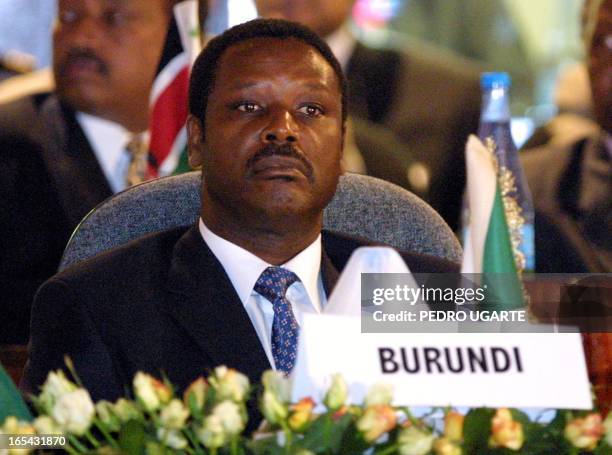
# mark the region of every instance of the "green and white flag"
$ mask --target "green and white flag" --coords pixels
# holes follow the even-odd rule
[[[20,393],[9,376],[0,363],[0,427],[8,416],[15,416],[20,420],[31,421],[32,417]]]
[[[466,145],[467,185],[467,199],[470,211],[469,226],[465,239],[462,269],[462,273],[475,274],[483,274],[483,282],[488,287],[487,302],[498,310],[524,307],[524,294],[515,258],[515,253],[508,225],[500,176],[493,150],[488,148],[475,136],[471,135]]]

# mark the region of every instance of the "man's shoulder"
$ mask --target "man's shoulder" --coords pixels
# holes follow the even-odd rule
[[[357,43],[351,62],[358,61],[369,64],[376,64],[387,67],[387,70],[395,69],[397,72],[397,67],[389,67],[390,62],[400,66],[402,71],[397,76],[411,74],[431,76],[432,82],[441,81],[445,83],[461,83],[479,89],[479,76],[482,68],[477,62],[459,55],[449,50],[419,41],[413,40],[398,45],[381,48],[375,48],[361,42]]]
[[[324,230],[322,233],[323,244],[325,251],[334,265],[338,270],[342,270],[348,261],[353,251],[360,247],[369,246],[388,246],[381,243],[377,243],[370,240],[333,231]],[[401,250],[397,250],[412,273],[450,273],[459,272],[459,264],[431,255]]]
[[[582,152],[588,143],[596,139],[587,137],[567,144],[547,144],[527,150],[522,150],[519,156],[533,197],[535,201],[549,200],[555,197],[558,191],[559,182],[563,179],[568,170],[568,167],[572,166],[576,160],[580,161]]]
[[[156,274],[162,273],[169,268],[172,258],[173,251],[177,243],[189,228],[188,225],[167,230],[150,233],[81,261],[70,266],[56,275],[51,279],[67,283],[73,283],[79,286],[85,286],[105,283],[118,289],[123,283],[127,285],[137,276],[146,276],[148,281]]]
[[[32,127],[32,120],[38,117],[42,114],[43,106],[47,103],[55,100],[57,96],[52,92],[43,92],[24,96],[9,102],[0,104],[0,125],[2,128],[0,134],[4,134],[8,131],[18,129],[22,129],[25,131]]]

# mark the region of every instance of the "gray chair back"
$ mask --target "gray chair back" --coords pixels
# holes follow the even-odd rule
[[[324,213],[324,228],[388,244],[400,249],[429,254],[459,262],[461,256],[461,247],[450,229],[440,216],[426,203],[410,192],[398,186],[372,177],[354,174],[346,174],[341,177],[336,194]],[[62,258],[59,270],[149,233],[193,224],[198,218],[200,207],[201,172],[191,172],[185,174],[158,179],[135,186],[113,196],[96,207],[78,225],[69,241]]]

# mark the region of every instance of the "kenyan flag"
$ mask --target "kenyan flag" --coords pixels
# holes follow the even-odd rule
[[[185,125],[188,112],[188,92],[190,68],[200,50],[197,0],[186,0],[174,5],[174,14],[170,24],[156,78],[152,87],[150,106],[151,112],[149,128],[150,134],[150,151],[153,175],[162,176],[190,171],[187,161],[187,137]]]

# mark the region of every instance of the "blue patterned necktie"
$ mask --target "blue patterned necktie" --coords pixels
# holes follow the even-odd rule
[[[299,335],[299,326],[294,316],[290,303],[285,296],[288,288],[299,279],[293,272],[279,267],[268,267],[260,276],[255,285],[254,290],[263,296],[273,304],[274,316],[272,328],[272,354],[277,369],[287,375],[292,371],[296,358],[297,343]]]

